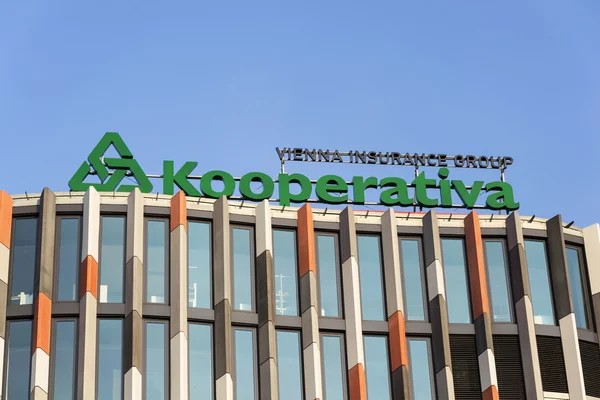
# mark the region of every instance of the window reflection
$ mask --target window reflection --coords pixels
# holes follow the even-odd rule
[[[426,320],[425,311],[423,273],[423,269],[420,256],[420,242],[415,239],[400,239],[401,260],[403,276],[403,281],[407,318],[409,320],[416,320],[421,321]]]
[[[57,321],[55,325],[54,338],[54,349],[51,355],[54,359],[53,371],[54,375],[53,380],[53,399],[60,400],[67,400],[75,398],[76,379],[75,366],[76,362],[75,355],[76,336],[75,332],[76,322],[71,320],[69,321]]]
[[[189,383],[189,400],[202,400],[214,398],[213,391],[212,342],[211,325],[197,324],[189,324]]]
[[[275,293],[276,315],[287,315],[298,316],[297,293],[297,278],[296,255],[296,236],[294,231],[282,230],[273,230],[274,260],[275,288]]]
[[[8,354],[6,362],[7,373],[6,374],[6,400],[12,400],[29,399],[31,356],[31,345],[32,321],[12,321],[8,323]]]
[[[232,256],[233,266],[233,305],[235,310],[240,310],[249,311],[253,310],[253,283],[252,254],[251,250],[252,242],[251,230],[246,228],[239,228],[237,227],[232,229],[233,258]]]
[[[442,239],[443,266],[449,322],[454,323],[471,323],[471,318],[469,294],[469,290],[463,243],[463,239]]]
[[[326,317],[341,317],[341,312],[340,308],[339,267],[337,257],[337,248],[336,237],[332,235],[317,234],[317,269],[319,288],[320,315]]]
[[[254,331],[246,329],[234,329],[235,361],[234,381],[235,389],[235,400],[252,400],[256,399],[256,373],[255,368],[256,360],[254,340]]]
[[[358,257],[360,280],[362,315],[363,320],[385,320],[385,311],[383,291],[382,272],[379,237],[374,236],[358,235]]]
[[[489,292],[490,296],[493,322],[512,322],[510,298],[508,283],[509,280],[506,260],[504,246],[503,242],[499,240],[485,240],[485,259],[487,268]]]
[[[122,382],[123,378],[122,363],[122,335],[123,321],[115,319],[100,319],[98,326],[98,357],[97,380],[97,400],[119,400],[123,398],[122,393]]]
[[[322,336],[323,378],[324,399],[329,400],[341,400],[346,399],[345,379],[344,378],[346,371],[343,359],[345,353],[343,345],[342,336],[338,335],[323,334]]]
[[[588,329],[589,325],[587,315],[584,286],[584,282],[582,276],[582,270],[580,260],[581,259],[579,250],[574,248],[567,248],[566,251],[570,286],[577,328]]]
[[[545,243],[541,241],[525,240],[525,246],[528,272],[533,306],[534,320],[535,324],[540,324],[555,325],[553,306],[553,302],[550,285],[549,274],[546,256]]]
[[[412,382],[413,394],[413,400],[431,400],[435,398],[432,386],[433,381],[432,377],[431,356],[429,346],[429,341],[426,339],[408,339],[409,351],[410,373]]]
[[[11,281],[11,294],[10,303],[20,305],[33,304],[33,298],[34,280],[36,260],[37,238],[37,232],[38,218],[20,218],[14,220],[12,256]]]
[[[77,300],[77,287],[78,269],[80,265],[79,234],[79,218],[61,218],[59,221],[59,239],[57,259],[58,277],[57,288],[57,301],[73,301]]]
[[[159,322],[145,322],[146,333],[145,337],[146,345],[145,363],[146,367],[145,382],[145,398],[148,400],[166,400],[168,389],[165,384],[167,380],[166,366],[168,358],[166,348],[166,324]]]
[[[285,331],[277,331],[277,361],[279,398],[289,400],[303,400],[302,375],[300,347],[300,336],[299,332]]]
[[[383,336],[364,336],[365,365],[365,369],[367,392],[367,398],[382,400],[391,399],[391,392],[390,383],[387,339]]]
[[[99,294],[100,302],[105,303],[123,303],[123,287],[125,260],[125,217],[104,216],[102,218],[100,264],[100,286]]]
[[[211,270],[212,266],[211,257],[211,241],[210,224],[202,222],[188,222],[188,265],[189,307],[198,308],[211,308],[212,304],[212,277]]]
[[[168,253],[166,235],[167,237],[167,228],[166,221],[162,220],[147,220],[147,243],[145,265],[146,274],[145,278],[146,288],[146,302],[151,303],[166,303],[166,288],[168,283],[167,270],[167,262],[166,257]]]

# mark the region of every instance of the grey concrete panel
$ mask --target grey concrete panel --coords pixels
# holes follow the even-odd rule
[[[40,200],[40,213],[39,226],[40,242],[39,267],[40,267],[36,289],[45,294],[52,300],[52,292],[54,261],[55,238],[56,202],[56,195],[47,188],[44,188]]]
[[[56,209],[57,213],[60,214],[82,214],[84,209],[83,204],[57,204]]]
[[[339,236],[340,244],[340,259],[342,264],[352,256],[358,258],[356,230],[354,213],[351,207],[347,206],[340,214],[340,232]]]
[[[423,233],[423,228],[420,226],[414,226],[398,225],[397,227],[399,236],[400,235],[422,235]]]
[[[232,344],[231,311],[231,306],[228,300],[226,299],[215,305],[214,339],[215,345],[215,366],[216,378],[218,379],[227,373],[232,373],[232,352],[231,354]]]
[[[124,340],[123,344],[124,358],[123,363],[125,371],[129,371],[132,367],[136,367],[139,371],[143,371],[143,322],[141,316],[137,311],[133,311],[124,320]]]
[[[411,399],[410,377],[406,366],[402,366],[391,373],[392,382],[392,386],[393,398],[398,400],[403,399]]]
[[[432,333],[432,347],[434,370],[436,374],[446,367],[451,368],[451,359],[449,337],[448,319],[446,303],[443,297],[439,295],[429,302],[429,309]]]
[[[213,245],[214,253],[213,257],[214,283],[214,300],[215,304],[221,302],[224,298],[231,301],[230,292],[231,288],[230,273],[230,260],[231,256],[230,235],[229,205],[226,197],[220,197],[214,204],[212,227]]]
[[[271,221],[273,228],[281,227],[296,228],[298,225],[298,221],[295,219],[279,218],[273,217]]]
[[[577,333],[579,340],[595,343],[599,342],[597,333],[589,330],[583,329],[577,329]]]
[[[414,334],[416,333],[431,334],[432,332],[431,324],[429,322],[419,321],[406,321],[405,325],[406,335]]]
[[[453,375],[450,367],[446,367],[440,371],[435,374],[436,386],[438,396],[438,400],[454,400],[455,398],[453,378]]]
[[[535,327],[535,335],[538,336],[542,336],[559,337],[561,336],[561,332],[559,327],[554,325],[542,325],[536,324]]]
[[[533,315],[533,308],[529,296],[525,296],[515,304],[516,317],[519,330],[519,338],[526,391],[528,399],[543,399],[543,390],[542,386],[541,375]]]
[[[436,260],[441,261],[441,245],[439,235],[439,229],[437,215],[435,211],[431,209],[423,218],[423,240],[425,264],[427,267]]]
[[[528,271],[524,245],[519,243],[509,250],[509,262],[510,276],[513,299],[515,303],[522,299],[525,295],[530,296],[530,289]]]
[[[440,235],[459,236],[464,236],[465,234],[465,229],[462,227],[440,227],[439,230]]]
[[[271,358],[275,360],[277,359],[277,348],[276,337],[275,324],[270,321],[258,328],[258,348],[259,364],[262,364]]]
[[[133,256],[126,265],[125,280],[126,304],[125,313],[129,314],[134,311],[141,315],[142,313],[143,291],[143,266],[140,260],[137,256]]]
[[[144,303],[142,310],[142,315],[146,318],[168,318],[173,315],[171,315],[171,307],[167,305],[162,304],[158,304]],[[183,332],[187,335],[187,330],[188,329],[184,328]],[[176,336],[173,335],[169,337]],[[175,332],[178,333],[179,331]]]
[[[215,317],[214,310],[210,309],[188,308],[188,319],[192,321],[205,321],[209,322],[214,321]]]
[[[158,217],[162,216],[166,217],[170,216],[171,212],[171,211],[170,207],[152,206],[145,205],[144,208],[144,214],[147,216],[158,216]]]
[[[171,312],[170,327],[170,337],[172,338],[179,332],[184,332],[187,337],[188,288],[187,279],[188,273],[187,250],[187,232],[183,225],[178,225],[170,234],[170,297]]]
[[[467,323],[449,323],[449,334],[468,335],[475,335],[475,327],[473,324]]]
[[[74,302],[70,303],[64,302],[59,303],[52,303],[52,313],[53,317],[61,317],[74,316],[79,314],[79,304]],[[1,305],[0,308],[1,310]]]
[[[528,228],[524,227],[523,230],[523,236],[526,237],[531,237],[536,238],[543,239],[547,238],[547,233],[545,230]],[[527,226],[527,221],[525,221],[525,226]]]
[[[127,202],[127,215],[126,222],[127,226],[126,255],[126,260],[128,261],[137,256],[142,264],[144,260],[144,199],[143,195],[137,187],[128,195]]]
[[[103,214],[122,214],[127,212],[127,205],[115,204],[101,204],[100,207],[100,212]]]
[[[286,329],[296,329],[301,328],[302,324],[302,318],[297,316],[275,315],[274,321],[275,325],[281,328]]]
[[[319,343],[319,336],[318,317],[317,312],[315,307],[312,307],[303,313],[301,318],[302,322],[302,340],[303,344],[302,348],[305,349],[313,343]]]
[[[499,323],[495,324],[492,324],[492,334],[495,335],[518,335],[519,332],[517,324],[503,323]]]
[[[339,223],[334,222],[320,221],[314,221],[314,228],[315,230],[334,231],[339,231],[340,227]]]
[[[524,245],[524,242],[522,229],[522,225],[519,213],[517,211],[513,211],[506,219],[507,246],[510,251],[514,247],[519,244]]]
[[[262,400],[278,400],[278,387],[277,374],[276,363],[275,359],[271,358],[265,362],[260,365],[259,369],[259,373],[260,391],[259,398]]]
[[[571,235],[565,233],[564,236],[565,242],[570,243],[577,245],[584,245],[585,243],[585,241],[583,237]]]
[[[97,312],[98,316],[103,317],[117,316],[122,317],[125,313],[126,308],[125,304],[115,303],[99,303],[97,307]]]
[[[481,230],[482,236],[500,236],[504,237],[508,234],[506,228],[490,228],[482,227]]]
[[[6,322],[7,300],[7,284],[0,280],[0,338],[6,338],[5,334],[6,332]]]
[[[232,323],[238,325],[243,325],[254,326],[258,325],[258,316],[256,313],[252,313],[243,311],[232,311]]]
[[[47,393],[42,389],[38,386],[36,386],[30,393],[30,400],[47,400],[48,398],[48,393]]]
[[[257,304],[258,322],[260,326],[269,321],[274,321],[275,313],[274,284],[274,274],[273,259],[270,250],[265,250],[256,258],[256,268]]]
[[[33,304],[25,305],[12,305],[8,304],[6,310],[6,316],[7,318],[16,317],[21,317],[24,315],[33,315],[34,311],[34,307]]]
[[[592,302],[594,318],[595,323],[597,332],[600,332],[600,293],[597,293],[592,295]]]
[[[339,331],[343,331],[346,329],[346,325],[345,320],[336,318],[330,318],[322,317],[320,318],[319,319],[319,329],[322,330]]]
[[[300,279],[300,313],[304,313],[309,307],[318,307],[317,295],[318,297],[317,291],[318,291],[316,278],[313,271],[310,271],[304,275]]]
[[[377,224],[372,224],[356,223],[355,225],[355,229],[357,232],[364,233],[381,233],[382,230],[381,225]]]
[[[475,334],[476,338],[477,354],[480,355],[487,350],[494,351],[492,335],[492,331],[490,318],[489,314],[484,312],[475,320]]]
[[[556,316],[558,320],[574,312],[571,297],[570,280],[567,268],[566,252],[564,238],[561,215],[557,215],[546,222],[547,231],[548,237],[547,242],[549,267],[551,273],[555,307],[556,309]]]
[[[389,326],[387,321],[375,321],[363,320],[362,325],[363,332],[368,333],[387,333],[389,330]]]

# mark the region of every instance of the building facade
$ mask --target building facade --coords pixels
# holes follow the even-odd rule
[[[55,193],[46,188],[40,195],[11,196],[0,191],[0,335],[2,399],[169,400],[323,399],[330,400],[442,399],[600,399],[600,350],[597,333],[600,320],[600,230],[597,224],[582,229],[563,224],[560,215],[548,220],[510,215],[455,214],[359,211],[351,209],[312,209],[309,203],[299,208],[227,201],[139,193],[99,193],[93,188],[84,193]]]

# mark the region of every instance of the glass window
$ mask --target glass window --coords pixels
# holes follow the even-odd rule
[[[51,356],[53,359],[53,377],[51,385],[52,391],[52,398],[56,400],[69,400],[75,399],[75,392],[77,384],[75,367],[76,363],[76,354],[75,347],[77,343],[76,338],[76,322],[73,320],[60,320],[55,323],[53,334],[54,338],[54,344]]]
[[[321,334],[321,340],[323,364],[322,370],[323,372],[323,378],[324,400],[342,400],[347,398],[345,378],[346,370],[344,362],[345,353],[344,349],[343,340],[341,335],[325,334]]]
[[[145,399],[150,400],[164,400],[168,398],[169,389],[167,385],[168,379],[168,371],[167,367],[168,359],[168,348],[166,345],[166,336],[167,324],[163,322],[145,322],[145,372],[144,376],[145,382]]]
[[[471,323],[471,318],[469,294],[469,289],[465,259],[463,239],[442,239],[443,268],[447,301],[448,317],[450,323]]]
[[[493,320],[495,322],[512,322],[511,303],[509,289],[509,280],[504,243],[500,240],[487,240],[484,242],[485,252],[485,258],[487,269],[489,293],[491,302],[490,302]]]
[[[6,400],[12,400],[29,399],[30,379],[32,321],[10,321],[8,324],[8,355],[6,359],[6,366],[7,370],[6,374],[5,385]]]
[[[298,316],[297,276],[296,257],[296,236],[294,231],[284,230],[273,230],[274,258],[275,292],[276,315],[285,315]]]
[[[358,257],[360,281],[362,316],[363,320],[385,320],[385,312],[382,277],[382,272],[379,237],[374,236],[358,235]]]
[[[580,253],[579,249],[567,247],[566,251],[571,292],[577,328],[588,329],[589,327],[587,311],[585,297],[586,299],[584,281],[582,277],[582,266]]]
[[[434,382],[432,376],[431,355],[429,343],[428,339],[408,339],[409,361],[411,379],[413,391],[413,400],[431,400],[435,398],[435,392],[433,388],[432,382]]]
[[[123,321],[116,319],[100,319],[98,326],[98,347],[97,394],[97,400],[118,400],[123,398],[122,393],[122,383],[123,379],[122,362],[122,353]]]
[[[211,224],[203,222],[188,222],[188,268],[189,302],[189,307],[198,308],[212,308],[212,277],[211,273],[212,267],[211,242]]]
[[[301,350],[300,345],[300,333],[292,331],[277,331],[277,361],[279,398],[289,400],[302,400],[303,398]]]
[[[342,312],[340,302],[341,295],[339,282],[340,280],[339,275],[340,269],[338,264],[337,251],[337,239],[335,235],[321,234],[316,235],[317,270],[319,287],[320,315],[326,317],[341,317]]]
[[[383,336],[364,336],[365,368],[367,395],[367,399],[375,399],[382,400],[391,399],[391,395],[389,371],[388,351],[387,338]]]
[[[546,256],[545,244],[543,241],[531,240],[526,240],[525,245],[528,274],[533,306],[534,318],[534,322],[538,324],[555,325],[552,295],[550,285],[549,274]]]
[[[167,258],[169,254],[167,236],[167,223],[163,220],[146,220],[147,233],[145,267],[146,302],[151,303],[159,303],[163,304],[167,302],[167,298],[168,276],[167,271],[168,262]]]
[[[405,307],[407,320],[426,321],[425,296],[425,289],[424,285],[422,261],[420,251],[420,241],[416,239],[400,239],[400,250],[403,279]]]
[[[235,310],[240,310],[249,311],[253,310],[253,286],[254,280],[253,263],[252,259],[253,255],[252,251],[253,239],[252,230],[247,228],[234,227],[232,230],[233,252],[233,305]]]
[[[20,305],[33,304],[33,298],[34,280],[36,261],[37,237],[37,228],[38,222],[37,218],[19,218],[14,220],[12,256],[11,281],[11,296],[10,303]]]
[[[101,220],[101,238],[100,261],[100,288],[99,292],[100,302],[105,303],[123,303],[123,289],[125,258],[125,217],[105,216]]]
[[[197,400],[214,399],[213,386],[212,343],[212,338],[211,325],[191,323],[189,327],[189,400]]]
[[[58,273],[57,292],[57,301],[73,301],[77,300],[78,293],[78,271],[80,263],[79,222],[79,218],[60,218],[58,221],[58,245],[56,257]]]
[[[256,362],[255,346],[254,331],[247,329],[234,329],[234,362],[235,366],[234,371],[235,400],[253,400],[258,398],[257,394],[256,379],[256,372],[255,368]]]

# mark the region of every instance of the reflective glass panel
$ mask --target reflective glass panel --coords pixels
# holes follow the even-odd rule
[[[471,323],[471,318],[469,296],[469,289],[463,243],[463,239],[442,239],[443,266],[447,301],[448,317],[450,323]]]
[[[211,239],[210,224],[202,222],[188,222],[188,274],[189,296],[189,307],[198,308],[211,308],[212,299],[211,250]]]
[[[75,348],[76,344],[75,335],[75,321],[57,321],[55,326],[54,337],[54,353],[50,356],[54,357],[53,397],[56,400],[70,400],[75,399],[76,378],[75,371],[75,366],[76,362],[75,355]]]
[[[78,268],[80,264],[79,237],[79,218],[62,218],[58,220],[60,224],[58,252],[56,256],[58,261],[58,284],[57,297],[58,301],[73,301],[77,300],[77,292]]]
[[[434,399],[434,394],[432,388],[432,377],[431,358],[429,350],[429,342],[425,339],[408,339],[410,359],[410,371],[413,389],[414,400],[430,400]]]
[[[16,400],[29,399],[31,356],[31,345],[32,321],[12,321],[8,323],[9,332],[8,355],[6,362],[7,373],[6,374],[6,400]]]
[[[168,391],[165,385],[167,378],[166,369],[166,365],[168,358],[166,348],[166,324],[157,322],[148,322],[145,324],[146,332],[146,355],[145,363],[146,367],[145,384],[145,398],[148,400],[166,400]]]
[[[242,228],[233,228],[233,233],[232,237],[233,245],[233,290],[234,310],[241,310],[250,311],[253,309],[252,302],[253,298],[252,293],[253,289],[252,268],[252,256],[251,247],[252,243],[251,230]]]
[[[385,320],[385,312],[383,291],[382,272],[379,237],[375,236],[364,236],[358,235],[358,257],[360,280],[362,315],[363,320]]]
[[[300,349],[300,333],[289,331],[277,331],[277,361],[279,396],[280,399],[293,400],[303,400],[302,372]]]
[[[205,400],[214,398],[213,389],[212,345],[211,326],[203,324],[189,324],[189,400]]]
[[[505,257],[504,245],[502,241],[494,240],[489,240],[484,242],[485,246],[485,256],[487,268],[489,287],[489,291],[491,299],[492,314],[494,322],[512,322],[510,299],[508,283],[508,278],[507,263]]]
[[[534,322],[538,324],[555,325],[553,306],[553,302],[550,285],[548,268],[546,256],[545,243],[541,241],[526,240],[525,245],[528,273],[533,306],[534,318]]]
[[[567,248],[566,251],[571,292],[577,328],[588,329],[589,327],[587,319],[586,304],[585,302],[584,287],[582,278],[579,251],[573,248]]]
[[[125,217],[104,216],[102,222],[100,264],[100,288],[99,292],[100,302],[107,303],[123,303],[123,288],[125,257]]]
[[[122,393],[122,382],[123,378],[122,365],[122,335],[123,321],[115,319],[100,319],[98,327],[98,354],[97,386],[98,400],[119,400],[123,398]]]
[[[317,271],[319,283],[319,298],[322,317],[339,317],[341,313],[339,297],[340,296],[339,283],[339,269],[337,259],[337,250],[335,236],[329,235],[317,235]]]
[[[252,330],[234,329],[235,351],[235,388],[236,400],[254,400],[256,397],[256,389],[255,385],[256,377],[255,367],[254,338],[254,334]]]
[[[400,245],[402,269],[406,311],[408,320],[415,320],[422,321],[426,319],[425,314],[422,266],[421,263],[419,249],[419,241],[412,239],[400,239]]]
[[[296,247],[296,239],[294,231],[280,230],[273,230],[274,256],[275,290],[276,313],[280,315],[298,316],[297,293]]]
[[[37,218],[20,218],[14,220],[12,257],[11,280],[11,296],[10,303],[20,305],[33,304],[33,298],[34,280],[36,260],[37,234]]]
[[[160,303],[164,304],[166,301],[166,288],[168,283],[166,254],[168,254],[167,249],[166,232],[166,221],[162,220],[147,220],[147,256],[145,261],[146,277],[146,302],[151,303]]]
[[[365,366],[367,393],[367,399],[391,400],[391,394],[390,383],[387,339],[383,336],[364,336]]]
[[[325,400],[342,400],[346,398],[344,375],[346,371],[343,361],[344,353],[343,348],[342,337],[335,335],[326,335],[322,335],[323,379],[324,396]]]

